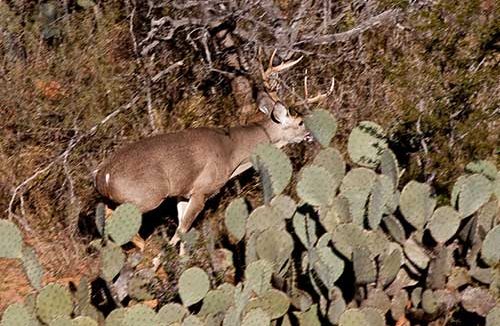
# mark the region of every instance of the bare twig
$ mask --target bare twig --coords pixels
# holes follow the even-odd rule
[[[63,152],[57,156],[41,169],[39,169],[13,189],[11,198],[8,207],[7,212],[10,220],[14,219],[29,233],[33,234],[33,230],[29,225],[25,218],[14,213],[14,207],[15,201],[18,196],[22,199],[22,191],[33,181],[50,171],[55,165],[68,156],[73,149],[85,138],[93,135],[97,131],[99,127],[111,120],[114,117],[120,113],[131,108],[139,100],[139,96],[135,95],[129,103],[118,108],[109,114],[85,133],[76,138],[73,142],[68,145],[64,152]]]
[[[337,42],[343,42],[358,36],[365,31],[384,22],[395,20],[398,16],[401,11],[398,9],[392,9],[386,11],[363,22],[354,28],[348,31],[332,34],[323,35],[319,36],[315,35],[308,35],[304,36],[302,40],[295,43],[295,46],[304,44],[319,45],[324,45],[331,44]]]
[[[167,74],[174,69],[183,65],[184,65],[184,60],[179,60],[171,65],[165,69],[159,72],[154,76],[150,80],[154,83],[158,81],[164,77]]]

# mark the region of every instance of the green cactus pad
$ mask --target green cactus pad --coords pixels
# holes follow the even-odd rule
[[[382,153],[387,148],[387,144],[383,128],[377,124],[369,121],[361,121],[357,127],[352,130],[348,139],[347,147],[349,156],[353,162],[362,166],[374,168],[379,164]]]
[[[405,242],[404,247],[404,252],[407,258],[417,267],[422,270],[423,270],[428,266],[430,259],[422,247],[418,244],[411,238]]]
[[[340,153],[337,149],[331,147],[327,147],[329,148],[322,149],[315,157],[312,164],[315,166],[323,167],[332,175],[333,179],[333,183],[331,186],[333,189],[333,191],[336,191],[346,173],[346,165]]]
[[[406,236],[404,228],[400,221],[395,217],[392,215],[387,215],[389,216],[384,216],[382,220],[390,236],[397,242],[401,244],[405,242],[406,238]]]
[[[245,202],[243,198],[237,198],[230,203],[227,208],[225,212],[225,219],[224,219],[226,227],[230,236],[231,243],[238,243],[244,237],[246,224],[246,220],[248,216],[248,211]]]
[[[38,290],[40,289],[44,273],[43,269],[39,262],[35,251],[33,247],[24,246],[22,250],[22,257],[23,267],[32,287]]]
[[[329,247],[322,247],[320,248],[315,248],[311,252],[310,263],[315,273],[319,278],[324,285],[330,290],[335,287],[335,283],[338,279],[343,273],[344,269],[344,262],[341,258],[337,257]]]
[[[476,212],[477,210],[489,200],[493,190],[492,183],[484,175],[478,174],[474,174],[466,178],[463,184],[460,189],[458,200],[458,210],[463,217],[469,216]]]
[[[496,178],[493,183],[493,190],[494,194],[499,202],[500,202],[500,172],[498,172]]]
[[[265,205],[257,207],[254,211],[252,211],[248,218],[246,228],[246,234],[250,235],[254,233],[259,233],[269,229],[277,229],[281,230],[285,228],[285,220],[280,217],[270,206]]]
[[[73,305],[71,295],[67,289],[58,284],[49,284],[41,289],[36,299],[36,313],[43,322],[47,323],[59,317],[69,317],[73,310]]]
[[[183,303],[186,307],[190,306],[200,301],[204,298],[208,291],[210,286],[209,278],[205,271],[198,267],[192,267],[183,272],[179,279],[179,294]]]
[[[367,297],[362,303],[362,308],[374,308],[381,313],[385,315],[391,308],[391,302],[389,296],[385,293],[383,289],[377,288],[369,288],[368,292]]]
[[[109,244],[101,249],[101,275],[105,281],[112,281],[115,276],[120,272],[124,265],[125,259],[126,258],[121,247],[115,245],[111,243],[107,243]]]
[[[269,174],[269,179],[270,177],[272,191],[274,195],[279,195],[285,188],[291,180],[292,170],[291,162],[286,154],[274,146],[269,144],[262,144],[257,146],[256,150],[252,155],[251,160],[254,167],[258,172],[263,167]]]
[[[320,217],[319,215],[320,222],[327,232],[333,232],[336,226],[340,224],[353,222],[352,221],[350,213],[349,201],[343,195],[339,195],[333,199],[332,204],[327,207],[323,207],[320,212]]]
[[[467,176],[461,175],[463,176],[458,177],[453,186],[451,194],[450,203],[452,207],[457,208],[458,202],[458,197],[463,185],[464,185],[466,180],[467,180]]]
[[[377,178],[374,183],[373,187],[371,191],[368,206],[368,224],[372,230],[377,229],[382,219],[387,198],[384,198],[384,186],[383,182],[381,178]]]
[[[0,258],[20,258],[22,254],[22,250],[23,242],[21,233],[18,227],[11,221],[3,219],[0,219]]]
[[[395,279],[398,272],[400,268],[403,263],[403,254],[401,249],[397,246],[388,254],[383,254],[381,258],[380,268],[379,275],[380,283],[384,286],[389,285]]]
[[[427,226],[433,238],[439,243],[443,243],[447,241],[453,237],[457,231],[460,225],[461,219],[460,215],[453,207],[449,206],[444,206],[436,209],[433,214]]]
[[[349,171],[344,178],[340,187],[341,193],[349,202],[353,222],[359,225],[363,225],[364,220],[365,206],[374,183],[376,179],[376,174],[372,170],[365,168],[356,168]]]
[[[325,168],[313,165],[304,167],[301,172],[300,175],[296,190],[299,197],[304,201],[313,206],[321,206],[329,204],[333,199],[335,195],[335,189],[333,186],[335,181],[333,177]]]
[[[138,304],[126,309],[122,322],[122,326],[160,326],[161,322],[158,316],[154,310],[147,306],[143,304]]]
[[[472,174],[481,174],[485,176],[490,180],[495,180],[496,178],[497,173],[497,169],[494,163],[490,161],[482,160],[477,160],[479,161],[475,161],[471,162],[465,166],[465,171]]]
[[[189,314],[189,311],[183,306],[177,303],[168,303],[161,308],[158,312],[158,318],[162,325],[168,325],[176,323],[181,323],[185,316]]]
[[[278,195],[272,199],[270,204],[274,211],[278,214],[280,218],[285,219],[290,219],[293,215],[295,213],[297,204],[296,203],[293,199],[286,195]]]
[[[486,326],[495,326],[500,325],[500,305],[498,305],[494,307],[494,308],[490,310],[486,317]]]
[[[335,118],[326,110],[319,109],[312,112],[312,113],[304,117],[304,122],[306,127],[311,133],[316,140],[324,147],[329,146],[331,140],[335,134],[337,129],[337,123]]]
[[[386,147],[383,151],[380,157],[380,170],[382,174],[388,176],[392,181],[394,189],[397,189],[399,182],[399,178],[400,172],[398,162],[396,157],[392,150]]]
[[[417,229],[422,229],[431,216],[435,206],[436,202],[431,196],[431,189],[429,185],[413,181],[406,184],[402,191],[400,199],[400,210],[407,222]]]
[[[294,246],[293,240],[289,233],[285,231],[273,229],[268,229],[258,236],[256,244],[256,250],[258,258],[267,260],[273,264],[275,271],[280,271],[284,265],[289,259],[293,250]]]
[[[321,326],[321,322],[320,321],[319,322],[317,305],[316,304],[311,306],[304,312],[294,312],[294,314],[297,318],[299,322],[299,325],[316,326]]]
[[[407,291],[402,289],[395,295],[393,297],[391,301],[391,315],[394,320],[398,320],[405,316],[406,312],[406,307],[408,303],[409,299],[409,297]]]
[[[91,318],[87,316],[79,316],[72,320],[72,325],[75,326],[98,326],[98,322]]]
[[[118,308],[114,310],[106,317],[105,324],[107,326],[120,326],[123,324],[123,320],[127,311],[126,309],[122,308]]]
[[[375,308],[368,307],[361,309],[361,310],[365,316],[365,318],[370,326],[383,326],[387,325],[386,322],[384,314],[382,312]]]
[[[422,302],[421,300],[422,307],[426,313],[431,314],[432,314],[436,313],[439,307],[438,303],[434,294],[432,290],[428,289],[426,289],[422,294]]]
[[[265,260],[258,260],[248,265],[245,271],[245,286],[250,289],[258,295],[262,294],[271,288],[271,279],[273,270],[273,266],[269,261]]]
[[[329,305],[327,313],[328,319],[332,324],[337,325],[339,322],[340,317],[342,313],[346,310],[346,303],[343,297],[342,292],[339,288],[334,288],[330,293],[330,305]]]
[[[181,325],[184,326],[203,326],[205,325],[197,316],[193,315],[188,315],[184,320]]]
[[[70,317],[58,317],[50,322],[49,324],[48,322],[48,326],[73,326],[73,323]]]
[[[232,304],[234,300],[234,294],[224,291],[220,289],[216,289],[208,291],[208,292],[203,300],[203,304],[198,315],[202,317],[213,314],[224,313],[227,311]]]
[[[371,326],[371,325],[368,320],[366,315],[364,314],[362,310],[355,308],[350,308],[352,309],[348,309],[343,312],[339,319],[339,326]]]
[[[377,269],[374,261],[371,259],[369,250],[364,247],[357,247],[353,249],[352,259],[355,278],[357,284],[368,284],[376,281]]]
[[[38,324],[35,318],[23,304],[19,303],[14,303],[7,307],[3,314],[0,324],[2,326],[34,326],[38,325]]]
[[[290,300],[286,294],[278,290],[274,289],[270,289],[261,295],[249,301],[249,302],[245,308],[249,311],[256,308],[260,308],[267,312],[272,320],[279,318],[285,315],[289,308],[290,304]]]
[[[260,308],[256,308],[248,312],[243,318],[241,325],[244,326],[261,326],[270,325],[271,321],[270,317],[264,310]]]
[[[491,229],[488,233],[485,238],[482,244],[481,255],[482,259],[490,266],[494,266],[500,262],[500,224]]]
[[[295,233],[306,249],[309,249],[313,247],[317,240],[316,231],[316,223],[313,219],[308,216],[303,215],[297,212],[294,216],[292,222],[293,220],[293,225]]]
[[[116,244],[120,246],[132,240],[132,239],[138,232],[140,228],[142,219],[141,214],[139,210],[136,206],[132,204],[127,203],[119,206],[116,209],[112,214],[109,219],[106,220],[106,224],[105,229],[106,234],[110,236]]]

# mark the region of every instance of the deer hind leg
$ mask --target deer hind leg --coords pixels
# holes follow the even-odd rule
[[[176,245],[180,239],[180,235],[186,233],[190,228],[199,213],[200,213],[204,206],[206,195],[194,194],[187,203],[181,202],[178,205],[178,213],[179,223],[176,231],[170,242],[171,245]]]

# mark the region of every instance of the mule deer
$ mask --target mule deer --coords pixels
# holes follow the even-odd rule
[[[175,245],[180,239],[180,234],[187,232],[209,197],[213,195],[228,181],[251,167],[250,156],[258,144],[270,143],[278,147],[307,140],[311,137],[305,127],[302,118],[291,116],[288,111],[273,92],[267,91],[258,94],[257,103],[260,110],[266,114],[266,118],[252,124],[225,129],[211,128],[196,128],[150,137],[129,145],[119,150],[97,169],[95,182],[97,190],[104,196],[118,203],[132,202],[144,213],[152,210],[159,206],[166,197],[179,197],[188,199],[188,202],[180,201],[177,206],[179,223],[175,234],[170,242]],[[275,67],[270,66],[268,70],[262,72],[265,81],[270,74],[288,68],[299,61],[296,61]]]

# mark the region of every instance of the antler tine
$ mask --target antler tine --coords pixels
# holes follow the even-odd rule
[[[268,68],[264,71],[262,72],[263,80],[267,80],[271,74],[283,71],[292,67],[302,60],[303,56],[302,56],[297,59],[293,61],[288,61],[281,64],[277,66],[273,67],[273,63],[277,50],[275,49],[271,55],[270,59],[269,60]]]
[[[329,88],[327,92],[323,93],[319,93],[315,96],[311,98],[308,97],[307,82],[307,74],[304,79],[305,95],[305,99],[296,104],[301,105],[317,103],[328,96],[332,93],[333,93],[335,85],[335,80],[332,76],[332,80]]]

